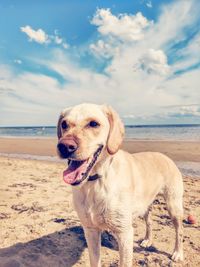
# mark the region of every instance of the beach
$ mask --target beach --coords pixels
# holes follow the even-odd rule
[[[58,160],[56,153],[56,146],[57,140],[53,138],[16,138],[0,138],[0,184],[0,238],[1,242],[0,255],[0,267],[52,267],[89,266],[89,256],[81,225],[72,204],[71,188],[62,181],[62,173],[65,167],[65,163]],[[199,142],[189,141],[168,141],[126,140],[123,144],[123,148],[131,153],[143,151],[158,151],[166,154],[178,163],[186,163],[190,166],[187,173],[184,173],[184,218],[183,222],[184,228],[184,247],[185,259],[183,264],[171,262],[170,257],[174,245],[175,233],[163,199],[159,197],[155,200],[152,208],[153,228],[153,246],[149,249],[144,249],[139,246],[139,242],[144,236],[144,224],[143,219],[139,218],[135,221],[135,238],[133,256],[133,266],[200,266],[200,241],[199,237],[200,225],[200,177],[193,174],[190,163],[200,165],[200,147]],[[118,266],[119,260],[116,241],[111,233],[106,232],[102,233],[102,267]],[[190,213],[197,219],[194,225],[188,224],[187,217]]]
[[[158,151],[163,153],[167,155],[174,160],[181,161],[200,162],[200,142],[196,141],[172,141],[160,140],[156,141],[127,139],[123,142],[122,149],[124,149],[131,153],[134,153],[142,151]],[[34,138],[29,137],[25,138],[18,138],[13,137],[9,138],[0,138],[0,153],[19,154],[35,155],[55,157],[57,155],[56,151],[57,139],[49,137],[45,138],[34,137]]]

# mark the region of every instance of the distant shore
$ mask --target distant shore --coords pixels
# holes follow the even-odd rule
[[[123,142],[122,149],[126,150],[131,153],[134,153],[144,151],[155,151],[163,153],[167,155],[171,158],[176,161],[196,162],[200,162],[200,142],[194,141],[159,141],[161,140],[156,141],[127,139]],[[25,137],[15,138],[16,137],[8,138],[2,137],[0,140],[0,153],[15,154],[23,154],[54,157],[57,155],[56,151],[57,139],[48,137],[49,138],[41,138],[37,137],[29,138]]]

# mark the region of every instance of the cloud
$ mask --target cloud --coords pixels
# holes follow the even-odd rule
[[[158,19],[152,23],[140,13],[129,15],[125,14],[115,15],[108,9],[98,9],[91,22],[96,26],[99,35],[95,35],[85,44],[74,47],[68,47],[67,51],[61,48],[66,44],[57,31],[52,35],[48,35],[51,44],[55,44],[48,53],[48,57],[30,59],[29,63],[40,67],[47,75],[25,72],[17,74],[6,66],[0,66],[0,93],[4,96],[0,106],[2,116],[4,123],[13,122],[13,112],[23,114],[23,116],[18,116],[18,124],[24,124],[29,122],[28,117],[35,121],[38,120],[38,124],[51,124],[55,125],[58,113],[62,108],[83,102],[106,103],[111,104],[123,117],[126,123],[140,124],[151,123],[185,123],[200,122],[199,107],[193,107],[192,103],[200,104],[199,83],[199,67],[193,68],[193,63],[198,63],[199,57],[199,33],[196,29],[196,35],[192,35],[188,42],[188,29],[196,28],[198,17],[194,3],[198,3],[198,1],[176,1],[161,8],[161,12]],[[177,73],[184,67],[189,68],[183,73]],[[55,77],[62,77],[62,83]]]
[[[195,101],[200,103],[200,98],[198,91],[199,69],[194,69],[182,75],[177,75],[173,73],[175,66],[180,59],[178,58],[174,63],[169,60],[174,53],[169,44],[174,45],[172,38],[182,41],[189,35],[184,29],[195,25],[198,14],[193,15],[194,1],[188,2],[177,1],[169,5],[163,6],[159,19],[153,23],[149,22],[145,17],[148,25],[139,32],[143,35],[141,39],[135,40],[124,36],[130,28],[124,25],[123,17],[129,21],[137,16],[124,14],[114,16],[110,10],[97,10],[92,21],[97,27],[99,34],[98,39],[92,42],[89,47],[92,52],[95,56],[97,62],[104,59],[105,67],[102,73],[97,73],[93,70],[87,69],[82,69],[78,66],[70,73],[71,67],[66,62],[66,58],[62,65],[58,57],[57,63],[48,63],[49,66],[58,71],[62,75],[67,76],[71,82],[72,75],[78,79],[77,87],[85,94],[84,88],[88,88],[87,95],[88,99],[93,99],[93,102],[103,100],[112,104],[122,115],[126,113],[126,118],[132,120],[133,123],[143,122],[147,121],[148,123],[152,120],[163,121],[168,120],[169,124],[172,117],[166,117],[162,107],[168,105],[189,105]],[[184,44],[191,52],[192,48],[191,42]],[[198,58],[198,45],[193,55]],[[121,29],[126,28],[124,32],[118,30],[118,22],[121,26]],[[177,15],[181,17],[181,23],[176,19]],[[102,93],[97,95],[93,95],[93,91]],[[177,121],[179,117],[180,112],[177,112]],[[167,32],[172,30],[172,36]],[[115,25],[116,32],[112,29]],[[102,95],[105,93],[108,97]],[[185,11],[182,13],[181,8]],[[176,32],[172,29],[176,28]],[[79,78],[84,76],[84,79]]]
[[[113,56],[117,54],[118,52],[118,47],[115,46],[115,48],[111,43],[107,43],[101,39],[97,41],[96,44],[92,44],[90,45],[90,49],[93,54],[98,57],[102,57],[108,59]]]
[[[34,74],[27,72],[18,75],[14,72],[7,66],[0,66],[0,70],[4,68],[4,73],[0,71],[0,111],[2,115],[1,120],[1,125],[56,125],[56,122],[58,114],[58,110],[60,110],[61,99],[65,99],[66,92],[62,91],[62,89],[57,80],[53,78],[46,75],[38,74]]]
[[[164,117],[162,118],[176,118],[180,119],[184,118],[186,119],[190,118],[195,119],[193,118],[198,119],[200,118],[200,105],[197,104],[193,105],[184,105],[176,106],[171,108],[170,111],[164,112],[162,116]],[[194,121],[194,123],[198,122],[199,121]]]
[[[63,42],[62,38],[61,38],[57,36],[56,35],[54,39],[56,44],[61,44]]]
[[[20,28],[22,32],[23,32],[29,37],[29,41],[34,41],[40,44],[48,44],[53,43],[59,45],[60,45],[64,48],[67,49],[69,46],[59,35],[57,30],[54,31],[54,35],[48,35],[44,30],[40,29],[36,30],[32,29],[28,24],[27,26],[23,27]]]
[[[41,29],[35,30],[33,29],[28,25],[20,28],[22,32],[23,32],[28,36],[30,41],[34,41],[41,44],[49,43],[50,41],[48,35]]]
[[[180,114],[186,116],[199,116],[200,118],[200,106],[183,106],[181,107],[180,108]]]
[[[64,49],[70,48],[69,47],[69,45],[67,43],[63,43],[62,45]]]
[[[170,106],[166,107],[167,111],[165,111],[155,114],[137,115],[137,116],[133,114],[123,115],[122,117],[123,119],[126,124],[130,124],[130,121],[135,122],[139,124],[144,123],[144,122],[153,124],[156,123],[174,124],[175,123],[190,123],[192,124],[199,123],[200,119],[200,105],[196,104],[192,105],[190,105]]]
[[[14,62],[15,63],[21,65],[22,63],[23,62],[19,59],[15,59]]]
[[[182,47],[176,51],[176,56],[180,59],[174,63],[173,67],[174,71],[186,70],[191,67],[199,63],[200,61],[200,34],[199,32],[192,38],[190,38],[187,45]]]
[[[186,35],[188,30],[192,31],[195,25],[198,25],[198,20],[199,18],[198,11],[200,7],[200,4],[198,0],[184,1],[180,0],[176,0],[162,6],[157,22],[154,25],[154,27],[151,27],[146,37],[152,39],[148,44],[153,47],[157,48],[165,46],[166,49],[169,49],[170,47],[183,41]]]
[[[163,51],[161,50],[159,50],[149,49],[146,54],[142,57],[140,61],[141,63],[141,68],[148,72],[149,73],[153,73],[161,75],[165,75],[169,74],[170,68],[167,62],[167,57]]]
[[[54,32],[55,34],[50,36],[51,40],[56,44],[60,45],[64,48],[66,49],[70,47],[69,46],[63,39],[63,38],[60,37],[59,34],[58,30],[55,30]]]
[[[143,31],[148,25],[149,27],[150,22],[139,12],[135,15],[119,14],[121,15],[116,16],[111,13],[110,9],[97,9],[96,13],[91,21],[92,24],[97,26],[98,28],[99,33],[105,36],[111,35],[112,36],[124,41],[135,41],[139,40],[143,38]]]
[[[153,7],[152,2],[153,1],[149,0],[146,2],[146,6],[149,8],[152,8]]]

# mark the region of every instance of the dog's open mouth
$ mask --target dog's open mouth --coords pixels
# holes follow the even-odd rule
[[[64,181],[68,184],[74,185],[78,185],[79,184],[87,178],[92,168],[96,162],[103,148],[103,145],[100,145],[99,147],[93,155],[92,158],[89,158],[81,161],[75,160],[70,159],[69,162],[68,168],[63,172],[63,177]]]

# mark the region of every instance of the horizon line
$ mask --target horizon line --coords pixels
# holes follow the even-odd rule
[[[128,128],[135,127],[155,127],[159,126],[163,127],[162,126],[166,127],[167,125],[167,127],[180,126],[180,127],[187,126],[200,126],[200,123],[170,123],[171,124],[167,123],[169,124],[124,124],[124,126]],[[26,126],[23,125],[19,126],[0,126],[0,128],[55,128],[58,126],[46,125],[48,126],[43,125],[39,125],[35,126],[33,125]]]

